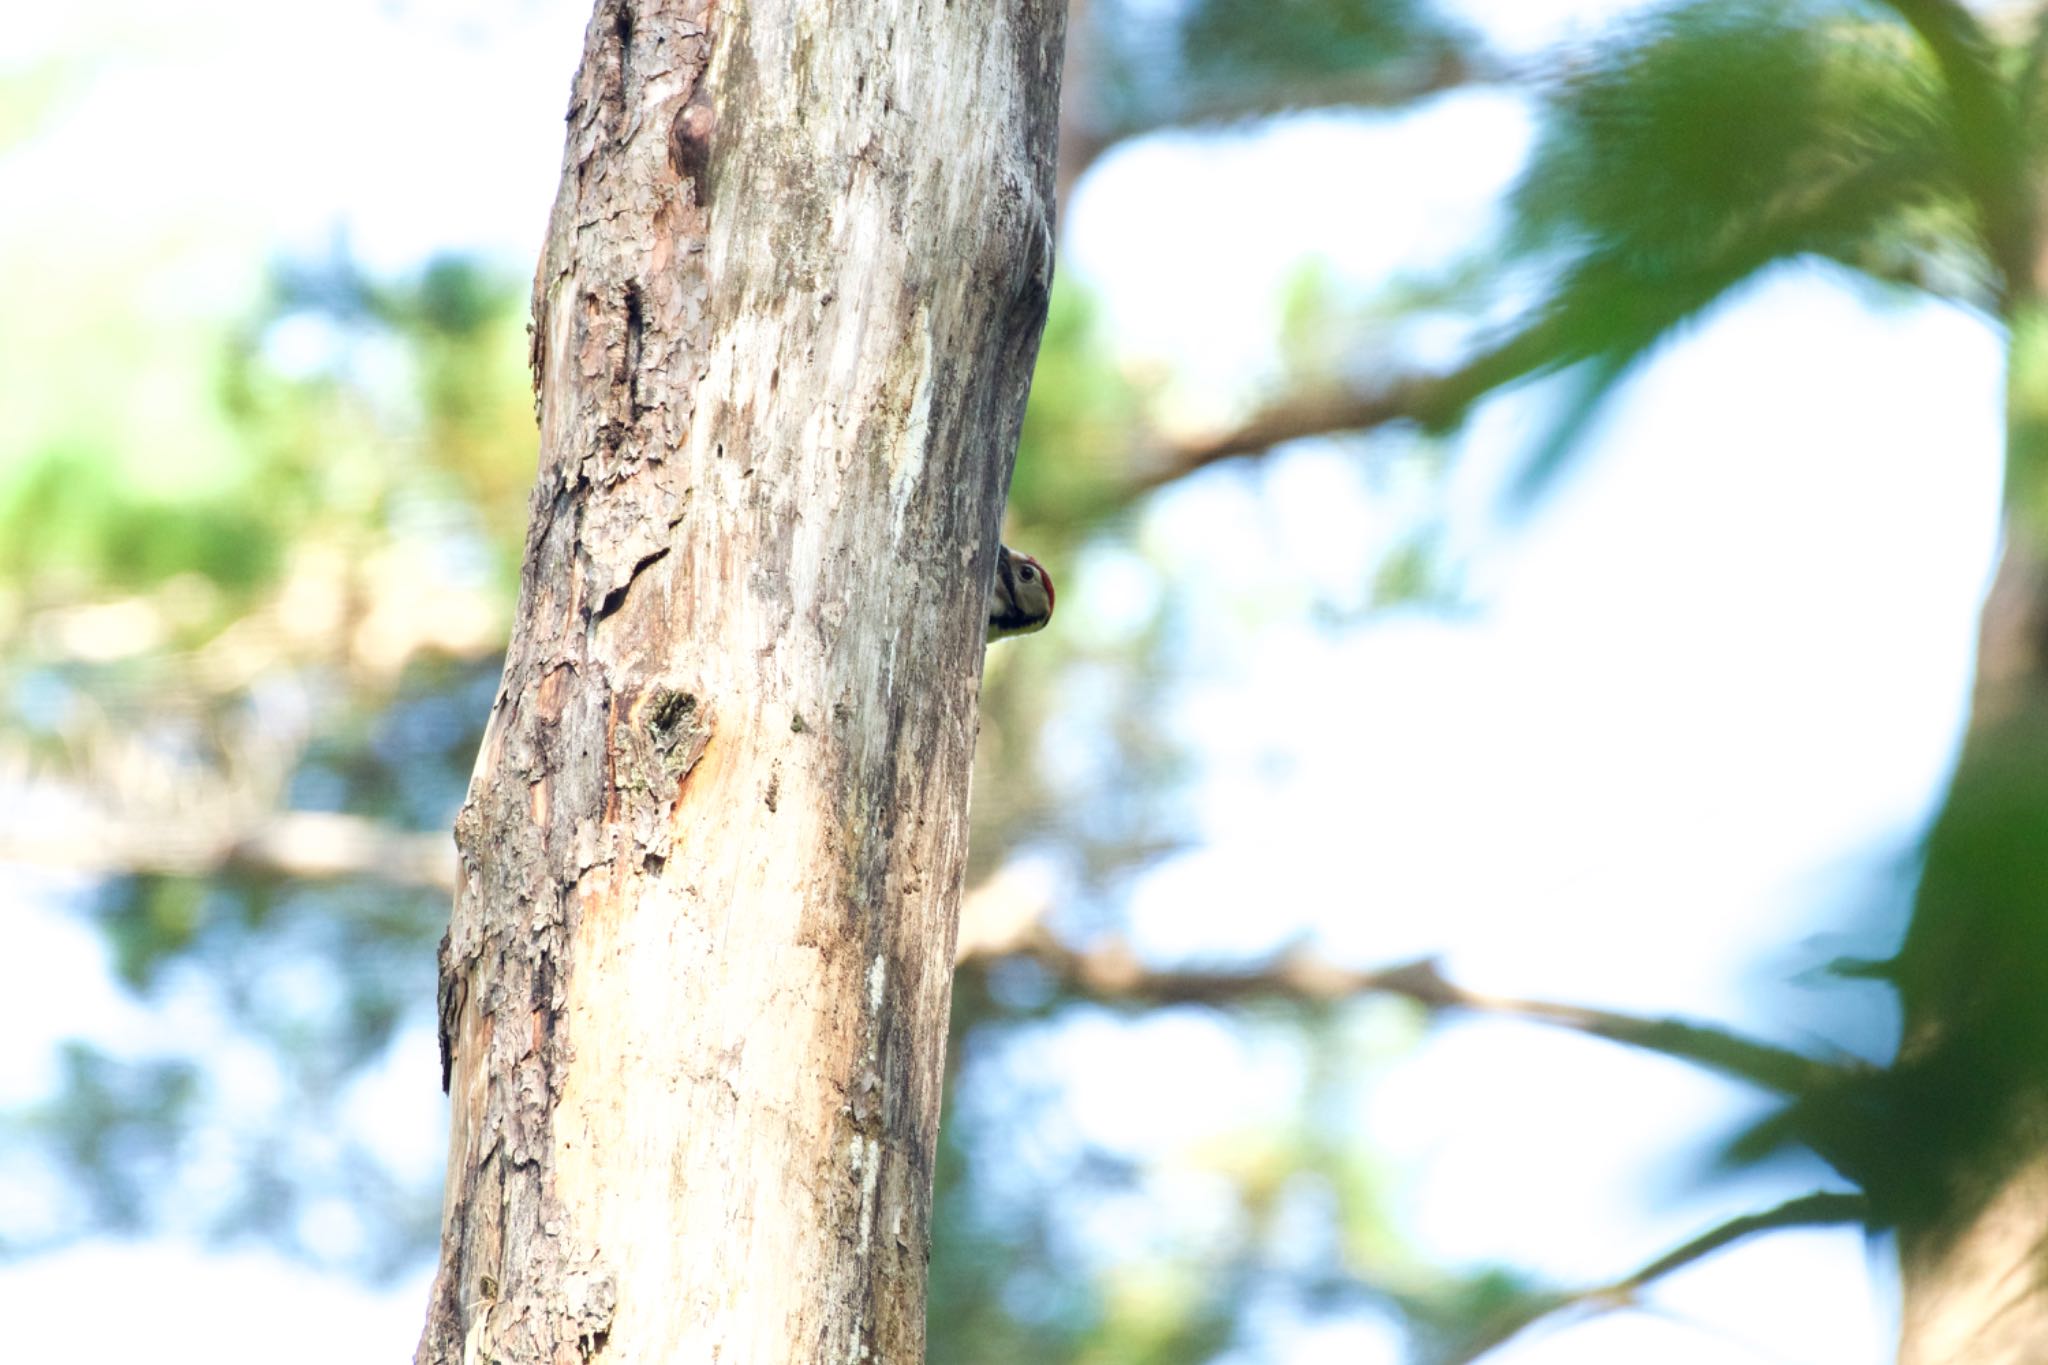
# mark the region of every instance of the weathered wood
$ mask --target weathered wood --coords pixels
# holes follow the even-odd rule
[[[1058,0],[865,0],[820,7],[784,0],[600,0],[574,87],[563,176],[535,289],[533,355],[541,435],[518,623],[457,836],[463,864],[442,965],[442,1023],[453,1115],[441,1262],[420,1361],[774,1362],[922,1359],[931,1185],[988,575],[1050,278],[1053,145],[1064,14]]]

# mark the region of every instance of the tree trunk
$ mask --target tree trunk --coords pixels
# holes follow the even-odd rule
[[[1886,1154],[1870,1193],[1899,1234],[1902,1365],[2032,1365],[2048,1356],[2048,516],[2048,333],[2030,296],[2015,308],[2010,351],[2005,552],[1983,610],[1971,724],[1943,810],[1930,833],[1911,925],[1893,971],[1903,1010],[1902,1040],[1875,1141]]]
[[[985,614],[999,519],[1050,283],[1053,153],[1063,22],[1059,0],[847,0],[826,10],[791,0],[599,0],[574,88],[562,182],[535,288],[533,348],[541,437],[519,612],[501,688],[456,833],[463,865],[442,961],[442,1033],[453,1118],[440,1265],[418,1361],[920,1361],[932,1170]]]
[[[1985,608],[1973,723],[1943,812],[1931,833],[1912,925],[1896,966],[1905,1022],[1888,1121],[1873,1137],[1897,1156],[1884,1164],[1896,1174],[1872,1189],[1899,1226],[1902,1365],[2035,1365],[2048,1348],[2048,980],[2048,693],[2039,664],[2048,608],[2038,559],[2024,542],[2012,542]]]

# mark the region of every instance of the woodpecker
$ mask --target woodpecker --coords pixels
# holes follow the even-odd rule
[[[1030,555],[999,545],[995,577],[989,593],[987,641],[1036,632],[1048,623],[1054,609],[1055,593],[1053,582],[1042,566]]]

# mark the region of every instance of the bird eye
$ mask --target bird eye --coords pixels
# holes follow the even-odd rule
[[[1033,581],[1035,574],[1033,569],[1028,565],[1021,568],[1018,575],[1025,581]]]

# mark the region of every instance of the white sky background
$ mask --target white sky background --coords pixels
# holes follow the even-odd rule
[[[1186,710],[1220,776],[1201,802],[1208,845],[1165,863],[1134,892],[1133,932],[1158,953],[1255,949],[1309,924],[1327,950],[1364,963],[1442,951],[1458,980],[1487,989],[1722,1019],[1799,1042],[1808,1004],[1786,978],[1842,950],[1829,938],[1874,860],[1905,846],[1932,805],[1956,736],[1996,509],[2000,347],[1983,323],[1950,310],[1889,304],[1820,271],[1784,270],[1756,283],[1640,373],[1595,432],[1596,450],[1537,517],[1510,535],[1494,523],[1492,495],[1529,422],[1526,399],[1490,404],[1471,429],[1453,486],[1454,523],[1483,612],[1451,622],[1406,615],[1351,632],[1281,634],[1254,658],[1197,636]],[[116,237],[170,218],[226,217],[245,238],[319,254],[339,223],[371,266],[398,269],[439,248],[480,248],[521,263],[536,250],[557,175],[562,110],[588,7],[580,0],[271,6],[211,0],[180,7],[171,57],[143,43],[39,138],[0,163],[0,197]],[[1440,260],[1482,233],[1530,138],[1525,112],[1501,96],[1462,95],[1401,119],[1300,118],[1266,133],[1148,139],[1106,159],[1071,205],[1063,266],[1102,295],[1129,357],[1172,362],[1190,422],[1236,379],[1267,370],[1276,286],[1302,256],[1319,256],[1352,283]],[[1648,1059],[1531,1029],[1476,1022],[1443,1030],[1370,1097],[1370,1132],[1413,1176],[1405,1211],[1422,1246],[1452,1261],[1504,1260],[1570,1283],[1619,1273],[1714,1221],[1814,1187],[1825,1173],[1802,1168],[1780,1185],[1698,1185],[1701,1142],[1747,1113],[1728,1089]],[[271,1359],[283,1339],[306,1361],[407,1357],[426,1303],[423,1281],[377,1293],[264,1257],[145,1243],[86,1247],[0,1271],[8,1356],[72,1359],[80,1319],[101,1325],[105,1358]],[[1650,1312],[1544,1332],[1494,1357],[1503,1362],[1849,1362],[1881,1359],[1889,1330],[1858,1238],[1818,1233],[1765,1239],[1674,1278]],[[1355,544],[1369,519],[1350,449],[1315,448],[1171,489],[1140,522],[1148,552],[1225,598],[1275,580],[1337,572],[1317,546]],[[1188,1142],[1189,1097],[1259,1089],[1258,1055],[1220,1030],[1170,1016],[1145,1027],[1078,1023],[1051,1059],[1068,1058],[1074,1120],[1115,1147]],[[158,1026],[97,973],[98,936],[45,908],[28,879],[1,881],[17,952],[71,969],[38,973],[0,1000],[0,1101],[33,1093],[42,1041],[81,1031],[142,1044]],[[82,19],[56,5],[9,16],[8,48],[75,47],[167,21],[137,2]],[[1466,0],[1458,7],[1518,51],[1579,32],[1615,5]],[[1277,1323],[1268,1359],[1389,1361],[1395,1345],[1369,1323],[1309,1332]],[[1063,594],[1068,629],[1113,630],[1117,576],[1103,573],[1101,600]],[[1256,215],[1225,219],[1189,207],[1218,174]],[[232,1299],[242,1332],[223,1339],[212,1311]],[[265,45],[222,48],[231,30]]]

